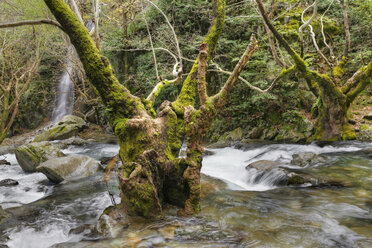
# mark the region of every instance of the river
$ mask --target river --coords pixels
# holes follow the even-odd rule
[[[372,147],[372,143],[344,142],[321,147],[314,144],[306,145],[282,144],[254,144],[241,149],[230,148],[210,149],[212,155],[204,156],[202,172],[202,189],[201,212],[192,218],[180,217],[175,214],[177,210],[172,207],[166,208],[164,220],[145,220],[137,217],[127,226],[119,230],[112,230],[110,237],[103,237],[91,232],[104,208],[112,205],[105,184],[101,182],[103,174],[99,173],[89,178],[56,185],[49,183],[45,176],[39,173],[26,174],[22,171],[13,153],[2,156],[11,162],[10,166],[0,165],[0,180],[10,178],[17,180],[19,185],[12,187],[0,187],[0,205],[14,216],[11,220],[0,226],[0,241],[12,248],[77,247],[247,247],[372,247],[372,154],[359,152]],[[280,187],[275,184],[275,173],[256,181],[254,172],[245,169],[247,164],[261,160],[272,160],[292,168],[296,166],[290,164],[293,154],[310,152],[320,155],[322,160],[303,169],[308,173],[331,177],[347,183],[348,187],[312,187],[308,184],[297,187]],[[68,154],[83,154],[99,159],[117,155],[118,145],[99,143],[93,143],[80,147],[72,146],[62,151]],[[116,178],[109,181],[109,189],[115,194],[116,201],[120,200]]]

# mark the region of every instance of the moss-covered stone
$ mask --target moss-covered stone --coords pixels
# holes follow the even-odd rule
[[[71,115],[66,115],[68,116],[63,117],[60,122],[56,125],[45,131],[36,137],[35,136],[34,142],[46,141],[59,140],[67,139],[72,137],[75,136],[86,127],[86,122],[82,119],[79,117]]]
[[[17,148],[15,152],[16,157],[19,164],[25,172],[37,172],[36,167],[40,165],[41,163],[53,158],[62,157],[66,156],[56,147],[49,142],[38,142],[36,143],[32,143],[26,144]]]

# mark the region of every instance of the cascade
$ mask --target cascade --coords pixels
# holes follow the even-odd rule
[[[73,55],[74,49],[72,45],[68,46],[68,51],[67,58],[65,64],[66,66],[62,74],[61,78],[59,82],[58,91],[56,96],[55,105],[52,115],[52,119],[53,123],[56,123],[66,115],[72,114],[73,110],[74,100],[74,86],[71,78],[73,71],[73,67],[71,59],[72,55]]]

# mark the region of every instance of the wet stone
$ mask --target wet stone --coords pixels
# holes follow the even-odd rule
[[[315,165],[324,161],[325,160],[324,156],[318,155],[314,153],[308,152],[310,153],[305,153],[293,154],[292,157],[291,164],[294,165],[302,167],[311,166]]]
[[[0,161],[0,165],[11,165],[11,163],[4,159],[1,159]]]
[[[0,187],[9,187],[18,185],[19,183],[18,181],[11,179],[3,179],[5,180],[1,180],[0,183]]]

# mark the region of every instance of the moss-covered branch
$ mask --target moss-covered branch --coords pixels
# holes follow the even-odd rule
[[[225,104],[227,97],[228,93],[230,92],[241,73],[245,66],[246,65],[253,54],[255,52],[258,50],[258,43],[256,39],[254,34],[251,35],[250,43],[247,47],[244,53],[235,67],[232,73],[221,90],[219,90],[221,91],[214,96],[213,96],[212,100],[215,105],[217,109],[221,107]]]
[[[173,102],[172,106],[178,114],[182,114],[185,110],[184,108],[189,105],[193,106],[195,102],[197,85],[197,75],[199,60],[199,55],[195,61],[192,68],[184,82],[179,96],[175,102]],[[209,45],[208,55],[207,62],[210,63],[213,54],[220,36],[223,30],[225,19],[225,0],[214,0],[215,6],[215,17],[213,21],[213,24],[209,31],[207,36],[203,43]]]
[[[372,63],[371,61],[368,65],[358,70],[357,75],[355,75],[351,78],[352,82],[349,82],[348,86],[349,85],[356,85],[355,88],[347,93],[347,100],[349,105],[356,97],[357,97],[360,92],[364,90],[367,86],[368,85],[372,83]]]

